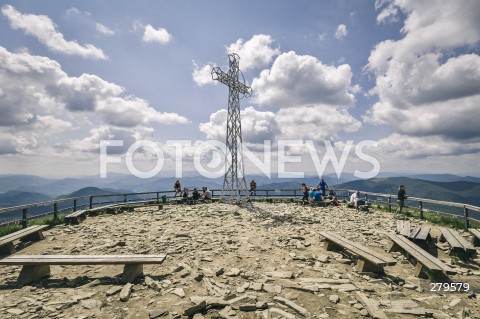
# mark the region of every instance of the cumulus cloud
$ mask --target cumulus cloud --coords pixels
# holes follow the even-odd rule
[[[338,24],[335,34],[335,38],[340,39],[345,38],[347,36],[348,32],[346,25],[342,24],[340,24],[339,26]]]
[[[243,39],[239,39],[234,43],[230,44],[227,48],[227,53],[237,53],[240,57],[240,69],[245,70],[266,66],[272,62],[274,57],[280,55],[280,50],[273,47],[274,41],[270,35],[259,34],[253,36],[250,40],[244,41]]]
[[[463,48],[477,45],[480,40],[478,12],[480,12],[480,3],[476,1],[463,1],[430,3],[413,1],[395,1],[393,4],[407,15],[403,29],[404,37],[397,41],[387,40],[380,43],[372,50],[366,68],[376,75],[376,86],[371,92],[378,95],[378,100],[363,118],[374,124],[391,124],[399,134],[415,137],[442,138],[443,143],[450,143],[454,140],[470,141],[480,134],[480,126],[475,124],[480,117],[480,55],[472,53],[461,53]]]
[[[155,29],[152,25],[148,24],[147,26],[146,24],[144,31],[143,38],[142,38],[144,42],[157,42],[161,44],[166,44],[171,41],[172,36],[166,29],[162,28]]]
[[[251,144],[261,143],[265,140],[274,140],[280,132],[280,130],[275,118],[277,116],[272,112],[265,112],[259,111],[252,107],[248,107],[241,111],[242,131],[242,138],[245,143],[253,143]],[[206,134],[207,139],[214,140],[225,141],[226,136],[227,116],[227,109],[223,109],[211,114],[209,122],[199,124],[200,131]]]
[[[194,70],[192,74],[193,81],[198,85],[201,86],[208,84],[216,83],[213,81],[211,73],[213,68],[210,64],[205,65],[201,68],[194,60],[193,63]]]
[[[80,45],[77,41],[69,41],[65,40],[63,34],[57,30],[57,26],[49,17],[44,15],[24,14],[18,11],[12,5],[6,5],[2,7],[2,13],[10,21],[10,26],[14,29],[21,29],[27,34],[35,37],[52,51],[64,54],[81,56],[85,58],[100,59],[106,59],[107,57],[102,50],[91,44]]]
[[[115,32],[106,26],[100,23],[96,23],[96,30],[101,33],[108,36],[111,36],[115,34]]]
[[[446,140],[440,136],[416,137],[395,133],[387,137],[383,138],[378,141],[378,147],[374,152],[379,156],[387,156],[399,158],[418,159],[433,157],[441,157],[462,154],[474,154],[480,152],[480,139],[475,142],[466,144],[455,140]]]
[[[95,75],[89,74],[83,74],[78,77],[71,77],[63,71],[58,63],[45,57],[31,55],[27,52],[12,53],[0,46],[0,111],[2,115],[0,119],[0,133],[5,136],[1,142],[3,153],[17,151],[24,154],[28,151],[45,144],[45,137],[75,128],[75,123],[71,123],[73,118],[80,125],[89,121],[82,118],[86,116],[112,130],[116,129],[129,132],[134,139],[138,131],[153,130],[150,126],[154,123],[165,124],[184,124],[189,123],[188,119],[176,113],[161,112],[152,107],[148,101],[132,95],[125,95],[125,89],[113,83],[108,82]],[[70,122],[64,119],[70,117]],[[73,117],[72,112],[77,113]]]
[[[309,139],[318,141],[337,138],[340,132],[354,132],[360,129],[361,123],[344,109],[338,109],[323,105],[316,105],[314,106],[304,106],[293,109],[282,109],[277,113],[276,120],[282,132],[282,138],[287,139]]]
[[[291,50],[290,52],[281,54],[275,61],[270,69],[263,70],[258,77],[253,80],[252,86],[255,96],[255,102],[259,104],[266,104],[277,107],[295,107],[300,105],[315,104],[338,105],[351,105],[354,101],[354,95],[349,92],[351,83],[352,72],[350,66],[346,64],[337,67],[324,64],[313,56],[305,55],[298,55]]]

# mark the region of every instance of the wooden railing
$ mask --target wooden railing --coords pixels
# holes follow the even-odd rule
[[[126,193],[98,195],[89,195],[71,198],[60,199],[49,201],[4,208],[0,208],[0,218],[8,213],[18,215],[18,219],[14,217],[9,220],[0,223],[0,227],[12,224],[22,224],[25,228],[29,220],[52,215],[56,221],[61,214],[65,214],[82,209],[91,209],[95,207],[103,206],[116,203],[124,203],[149,200],[154,201],[161,202],[163,195],[169,200],[174,198],[174,191],[158,191],[154,192]],[[480,218],[475,218],[470,216],[470,212],[474,212],[480,216],[480,207],[467,204],[412,197],[408,197],[406,203],[416,203],[420,214],[420,218],[424,219],[424,213],[428,209],[424,208],[424,204],[432,204],[439,207],[451,207],[463,209],[463,215],[439,211],[435,213],[451,216],[458,218],[463,218],[465,228],[470,227],[470,221],[480,222]],[[302,192],[298,189],[286,190],[258,189],[251,195],[252,199],[259,198],[299,198],[303,196]],[[361,194],[370,202],[376,202],[387,205],[389,211],[392,211],[392,206],[397,206],[396,201],[396,195],[361,191]],[[348,199],[351,194],[357,190],[341,189],[334,189],[339,199]],[[213,197],[220,197],[222,191],[218,189],[211,191]],[[33,209],[46,207],[45,211],[40,212],[30,213]]]

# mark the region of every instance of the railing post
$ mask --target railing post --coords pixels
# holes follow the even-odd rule
[[[389,196],[388,199],[388,209],[390,213],[391,211],[391,196]]]
[[[93,207],[93,196],[90,196],[89,199],[89,209],[92,209]]]
[[[294,197],[298,196],[296,194],[296,192],[298,191],[294,190]]]
[[[58,219],[58,204],[56,201],[54,204],[54,220],[57,221]]]
[[[74,212],[77,211],[77,199],[74,199],[73,204],[73,210]]]
[[[465,225],[465,229],[468,229],[469,227],[469,211],[467,207],[465,205],[464,208],[464,213]]]
[[[419,202],[420,214],[420,219],[424,219],[423,210],[423,202],[421,201]]]
[[[270,191],[266,190],[266,198],[270,197],[269,196],[269,192]]]
[[[125,193],[124,198],[124,203],[128,202],[127,201],[127,196]]]
[[[28,221],[27,220],[28,214],[28,210],[29,209],[25,208],[22,211],[22,221],[21,223],[23,228],[26,228],[27,226]]]
[[[157,199],[157,203],[160,203],[159,191],[158,193],[157,191],[156,195]]]

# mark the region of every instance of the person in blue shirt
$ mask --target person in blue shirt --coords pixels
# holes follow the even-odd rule
[[[317,188],[314,192],[314,200],[315,202],[319,202],[323,200],[322,199],[321,193]]]
[[[325,197],[326,195],[326,190],[328,189],[328,185],[327,184],[324,180],[323,178],[322,178],[317,187],[318,189],[319,187],[321,191],[323,196]]]
[[[308,195],[309,201],[313,201],[314,199],[314,188],[312,187],[311,186],[309,192],[308,190]]]

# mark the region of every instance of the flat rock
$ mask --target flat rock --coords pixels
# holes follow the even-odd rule
[[[271,272],[267,272],[266,275],[270,277],[284,279],[289,279],[293,278],[293,272],[289,271],[273,271]]]
[[[128,283],[121,289],[120,294],[119,298],[121,300],[119,301],[125,302],[129,300],[132,290],[133,284],[129,283]]]
[[[149,314],[149,318],[152,319],[158,318],[164,316],[166,316],[168,314],[168,310],[164,309],[158,309],[160,310],[155,310],[150,312]]]

